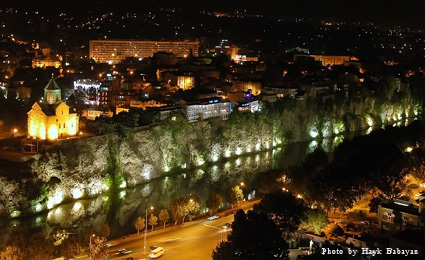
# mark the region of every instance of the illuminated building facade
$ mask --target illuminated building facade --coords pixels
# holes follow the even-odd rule
[[[425,227],[425,222],[421,219],[421,215],[425,209],[425,196],[423,195],[419,197],[419,206],[413,204],[408,201],[398,200],[400,199],[392,200],[384,200],[378,207],[377,217],[379,226],[383,229],[392,229],[399,230],[406,229],[407,226],[420,227]]]
[[[36,138],[52,140],[58,140],[56,139],[77,135],[79,128],[79,119],[76,113],[70,113],[70,107],[61,101],[61,91],[54,79],[53,74],[51,79],[44,89],[44,94],[43,101],[39,103],[35,102],[28,114],[28,132],[29,136]]]
[[[51,55],[51,51],[49,47],[43,47],[42,50],[42,55],[39,55],[36,51],[35,56],[32,61],[32,67],[35,68],[39,68],[54,67],[57,69],[61,67],[62,66],[61,57],[62,56],[55,56]]]
[[[117,63],[126,58],[127,57],[136,57],[140,58],[153,57],[154,54],[158,52],[170,52],[174,54],[178,57],[186,57],[192,51],[193,56],[198,56],[199,42],[165,42],[147,41],[115,40],[91,40],[89,44],[89,57],[100,63]]]
[[[237,80],[233,80],[232,82],[233,84],[232,91],[241,91],[245,92],[250,91],[254,95],[260,95],[261,93],[262,85],[261,87],[261,82],[242,81]]]
[[[57,69],[61,67],[62,66],[62,62],[58,59],[52,59],[51,57],[43,58],[37,57],[32,60],[32,67],[35,68],[39,68],[54,67]]]
[[[252,113],[257,112],[259,109],[259,104],[258,100],[253,100],[255,101],[251,101],[238,104],[238,111],[243,112],[248,112],[248,111]]]
[[[177,85],[180,89],[185,90],[191,89],[194,86],[195,80],[193,76],[178,76],[177,79]]]
[[[315,61],[320,61],[324,67],[325,66],[330,65],[330,66],[337,65],[342,65],[346,62],[353,61],[358,61],[358,58],[351,56],[346,56],[326,55],[315,55],[299,54],[295,54],[294,57],[294,61],[301,58],[314,58]]]
[[[228,101],[222,101],[219,99],[210,99],[202,101],[198,101],[194,103],[189,103],[183,102],[182,106],[185,110],[186,115],[189,122],[194,122],[200,120],[205,120],[209,118],[217,117],[221,117],[223,120],[227,120],[231,112],[231,103]]]
[[[102,83],[98,81],[89,79],[80,79],[76,81],[74,81],[74,90],[77,91],[84,91],[85,94],[86,92],[87,98],[85,104],[93,106],[108,106],[109,104],[109,87],[102,85]]]
[[[113,117],[113,113],[109,108],[99,107],[89,107],[91,108],[83,109],[82,112],[81,116],[90,120],[94,120],[98,117],[106,117],[110,118]]]
[[[132,108],[136,108],[145,110],[148,108],[152,108],[168,106],[166,105],[168,104],[162,103],[153,99],[142,101],[144,100],[137,100],[135,99],[130,101],[130,107]]]

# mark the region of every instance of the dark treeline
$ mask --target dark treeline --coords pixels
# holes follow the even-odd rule
[[[221,242],[213,252],[212,256],[214,260],[247,259],[288,259],[288,249],[302,244],[301,234],[308,231],[325,236],[323,229],[327,224],[326,212],[337,210],[344,211],[352,207],[354,202],[360,199],[371,199],[370,207],[371,211],[376,211],[377,205],[384,199],[402,198],[408,200],[412,197],[407,188],[408,183],[405,178],[409,174],[418,179],[425,180],[424,164],[425,158],[425,126],[423,122],[416,121],[407,127],[388,127],[377,130],[366,136],[359,136],[345,142],[338,146],[331,159],[323,150],[318,149],[308,155],[304,162],[300,165],[289,168],[285,173],[278,171],[270,172],[259,177],[257,188],[262,197],[261,203],[255,205],[252,211],[245,212],[241,210],[236,213],[231,232],[228,237],[227,241]],[[324,259],[319,246],[314,245],[311,259]],[[322,248],[338,249],[343,251],[341,247],[326,242]],[[326,256],[326,259],[348,259],[347,252],[335,258]]]
[[[286,172],[292,181],[290,186],[297,191],[305,195],[308,201],[322,205],[327,211],[336,210],[345,210],[351,208],[354,202],[365,197],[365,195],[372,195],[371,211],[376,210],[376,206],[382,199],[409,198],[411,194],[406,189],[409,184],[405,177],[409,174],[418,179],[425,179],[425,173],[423,168],[425,137],[425,126],[423,122],[416,121],[407,127],[388,127],[377,130],[366,136],[359,136],[344,142],[336,148],[331,159],[324,151],[319,149],[308,155],[303,164],[289,168]]]

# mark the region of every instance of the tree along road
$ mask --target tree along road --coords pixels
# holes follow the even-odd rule
[[[164,260],[170,259],[177,260],[196,260],[211,259],[212,251],[218,244],[222,240],[226,240],[231,228],[223,229],[224,224],[233,222],[233,214],[213,220],[211,222],[205,219],[186,223],[183,225],[174,226],[148,234],[147,241],[146,258],[144,255],[144,234],[142,231],[139,236],[135,235],[130,238],[123,239],[119,239],[112,241],[113,246],[108,249],[108,259],[124,260],[129,257],[133,257],[136,260],[145,258],[150,259],[147,255],[150,251],[150,246],[159,246],[164,248],[164,253],[160,258]],[[245,210],[252,208],[253,204],[260,202],[259,201],[247,202],[241,203],[241,208]],[[124,255],[114,255],[117,251],[123,248],[132,252]],[[90,259],[86,256],[81,256],[77,259]]]

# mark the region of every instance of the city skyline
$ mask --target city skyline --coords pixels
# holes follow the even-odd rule
[[[355,251],[364,256],[380,252],[387,256],[411,254],[419,260],[425,255],[425,66],[424,2],[420,1],[353,1],[349,0],[253,1],[135,1],[31,1],[8,1],[0,2],[0,187],[0,259],[18,260],[63,258],[140,260],[151,258],[197,260],[271,259],[294,260],[303,257],[321,259],[333,254],[353,255]]]

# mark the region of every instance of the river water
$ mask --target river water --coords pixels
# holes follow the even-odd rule
[[[98,231],[104,224],[108,224],[111,229],[110,239],[136,232],[134,223],[138,216],[145,217],[145,208],[155,207],[153,212],[157,217],[160,210],[166,208],[172,200],[181,196],[197,195],[203,204],[201,213],[206,211],[205,202],[211,190],[221,194],[225,205],[226,191],[232,186],[244,182],[243,190],[245,199],[253,199],[256,195],[256,182],[260,174],[273,170],[283,170],[289,166],[298,164],[303,161],[306,155],[319,147],[332,154],[333,149],[346,138],[361,134],[368,134],[372,129],[366,131],[353,133],[345,137],[339,136],[281,146],[270,150],[236,157],[199,168],[178,172],[171,176],[154,179],[147,183],[118,191],[118,194],[104,194],[92,199],[80,200],[59,206],[45,213],[17,219],[0,219],[0,245],[2,245],[12,231],[21,228],[41,228],[47,235],[53,228],[57,227],[82,236],[92,228]]]

